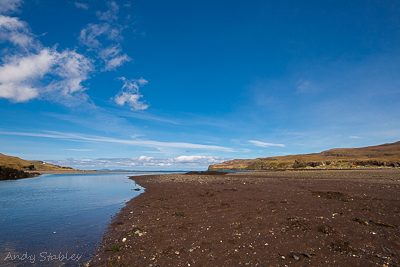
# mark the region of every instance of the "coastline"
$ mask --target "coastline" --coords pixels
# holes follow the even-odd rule
[[[400,223],[400,170],[345,171],[314,172],[301,172],[231,173],[224,175],[188,175],[178,174],[135,176],[131,177],[136,183],[145,188],[145,192],[129,201],[113,219],[100,247],[87,266],[243,266],[322,265],[333,266],[337,265],[386,266],[400,264],[400,235],[398,230]]]

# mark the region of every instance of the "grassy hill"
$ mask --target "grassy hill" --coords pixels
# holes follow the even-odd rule
[[[0,153],[0,166],[4,167],[5,168],[11,168],[19,170],[23,170],[27,171],[28,170],[49,171],[64,171],[73,170],[72,168],[68,167],[64,167],[47,163],[46,163],[42,161],[30,161],[21,159],[17,157],[10,156]]]
[[[294,155],[285,156],[250,159],[237,159],[209,166],[209,171],[236,170],[259,170],[294,169],[326,169],[349,168],[376,167],[400,167],[400,140],[399,142],[360,148],[342,148],[332,149],[318,153]]]

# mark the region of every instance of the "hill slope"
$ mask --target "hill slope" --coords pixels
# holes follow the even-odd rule
[[[30,161],[21,159],[17,157],[10,156],[0,153],[0,166],[7,168],[11,168],[19,170],[31,170],[60,171],[73,170],[72,168],[68,167],[64,167],[47,163],[46,163],[42,161]]]
[[[317,168],[321,169],[361,167],[400,167],[400,140],[399,142],[360,148],[345,148],[331,149],[320,153],[293,155],[252,159],[237,159],[217,164],[210,165],[208,170],[218,171],[223,170],[265,170],[278,169]]]

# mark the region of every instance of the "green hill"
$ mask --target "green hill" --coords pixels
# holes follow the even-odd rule
[[[290,169],[325,169],[375,167],[400,167],[400,140],[399,142],[359,148],[342,148],[332,149],[318,153],[294,155],[285,156],[250,159],[237,159],[217,164],[210,165],[208,170],[212,171],[233,170],[239,171],[244,170],[267,170]]]

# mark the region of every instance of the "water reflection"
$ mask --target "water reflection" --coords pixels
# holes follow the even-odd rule
[[[106,231],[107,225],[111,221],[111,217],[133,197],[144,191],[127,177],[136,174],[119,174],[61,174],[45,175],[37,178],[12,181],[0,181],[0,266],[78,266],[80,262],[87,261],[96,249],[95,245],[101,241],[102,233]],[[134,191],[135,188],[140,188],[140,191]]]

